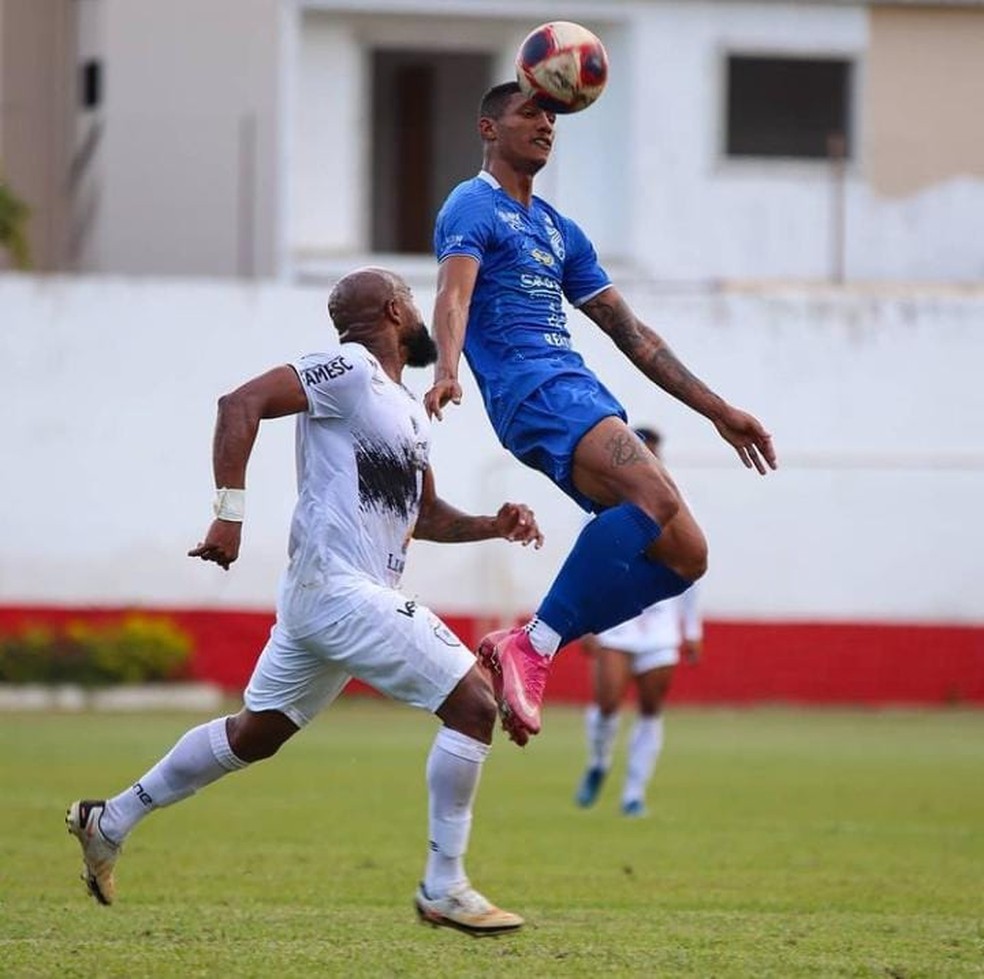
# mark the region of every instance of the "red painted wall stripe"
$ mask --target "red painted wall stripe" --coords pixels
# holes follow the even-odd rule
[[[681,666],[677,671],[671,696],[675,702],[711,704],[778,702],[809,704],[938,705],[958,703],[984,705],[984,626],[966,626],[808,622],[709,621],[705,625],[705,656],[698,666]],[[167,617],[187,631],[195,640],[190,676],[215,682],[232,691],[242,690],[273,623],[273,612],[171,609],[141,609],[0,606],[0,632],[10,632],[28,623],[61,624],[71,620],[110,621],[129,611]],[[548,700],[582,702],[590,696],[589,663],[574,643],[556,659],[548,685]],[[445,620],[472,649],[489,624],[486,618],[449,614]]]

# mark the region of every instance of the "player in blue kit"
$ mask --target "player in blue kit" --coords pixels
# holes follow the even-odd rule
[[[764,474],[777,463],[770,435],[756,418],[721,399],[678,360],[663,339],[636,317],[601,266],[585,232],[532,192],[534,177],[549,160],[555,133],[555,116],[526,98],[514,81],[492,87],[482,99],[478,129],[484,148],[482,171],[453,190],[438,215],[434,240],[439,266],[433,330],[439,353],[433,385],[424,398],[428,413],[439,419],[447,403],[460,403],[459,362],[463,351],[479,386],[489,418],[501,443],[523,463],[542,472],[586,510],[599,513],[582,531],[533,619],[522,628],[492,633],[481,641],[478,655],[491,672],[504,729],[520,746],[541,729],[540,710],[551,657],[565,644],[585,634],[599,632],[631,618],[656,601],[681,593],[706,571],[707,541],[662,463],[647,451],[626,423],[626,412],[573,348],[561,299],[581,310],[611,338],[617,348],[655,384],[710,420],[746,466]]]

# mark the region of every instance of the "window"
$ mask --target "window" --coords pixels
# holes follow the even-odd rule
[[[851,63],[843,59],[808,59],[734,55],[729,57],[727,69],[727,119],[726,152],[729,157],[750,157],[818,159],[851,155],[850,113]]]
[[[80,100],[82,108],[88,110],[97,108],[102,100],[102,66],[98,60],[90,60],[83,63],[80,70]]]
[[[478,172],[481,164],[481,145],[477,135],[478,106],[482,95],[491,82],[492,56],[483,54],[457,54],[429,51],[375,50],[372,59],[372,246],[373,251],[418,254],[431,253],[434,219],[446,195],[456,184]]]

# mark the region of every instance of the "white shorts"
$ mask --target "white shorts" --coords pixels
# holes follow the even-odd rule
[[[634,676],[638,676],[658,668],[678,665],[679,659],[679,651],[676,646],[658,648],[637,652],[627,651],[631,659],[631,671]]]
[[[355,677],[395,700],[435,713],[476,662],[474,655],[430,609],[410,600],[395,590],[380,586],[367,586],[363,603],[336,622],[309,637],[294,640],[276,623],[258,660],[244,694],[244,705],[253,712],[276,710],[303,727],[340,694],[350,678]]]

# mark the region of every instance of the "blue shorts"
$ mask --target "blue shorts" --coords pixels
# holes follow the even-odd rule
[[[628,418],[621,404],[591,372],[580,373],[566,372],[549,377],[520,404],[504,433],[502,443],[519,461],[545,475],[587,512],[598,512],[602,507],[576,489],[572,481],[572,471],[574,452],[581,438],[605,417],[616,416],[624,421]]]

